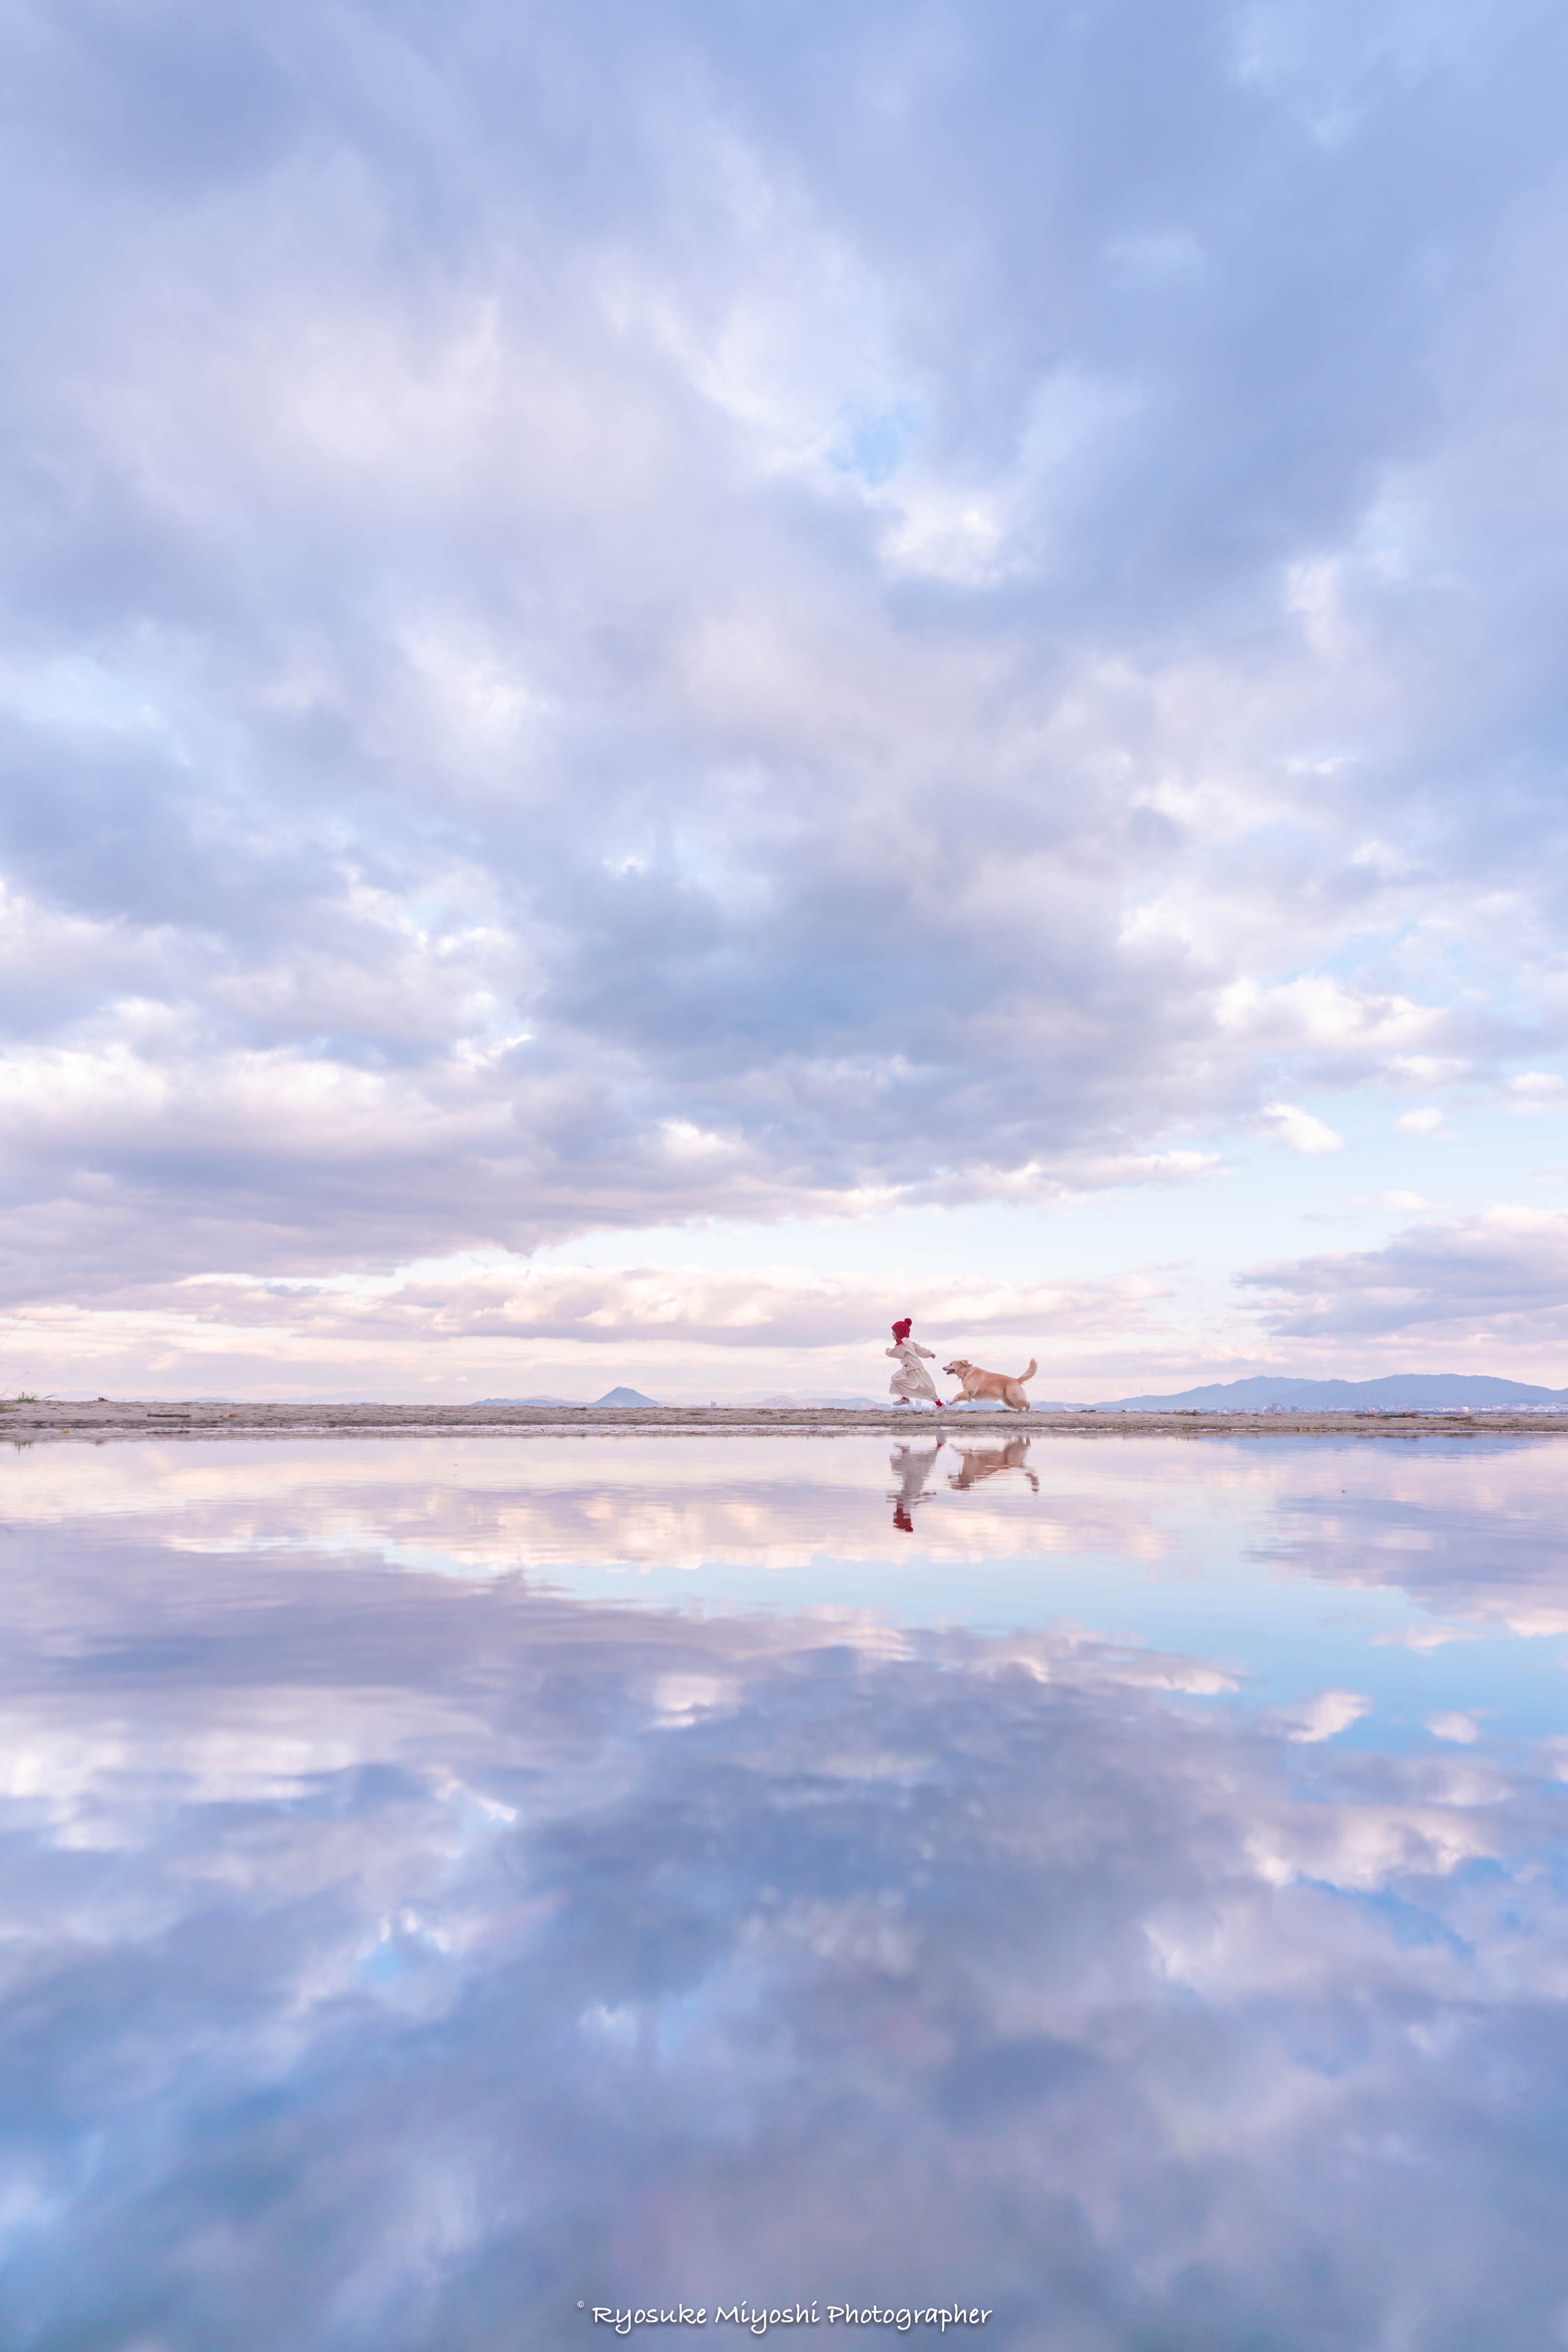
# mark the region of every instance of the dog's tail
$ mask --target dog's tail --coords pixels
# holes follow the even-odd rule
[[[1036,1360],[1031,1358],[1029,1367],[1017,1377],[1020,1384],[1029,1381],[1035,1376],[1038,1367]]]

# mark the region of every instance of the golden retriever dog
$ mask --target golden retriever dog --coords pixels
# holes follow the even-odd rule
[[[1033,1358],[1025,1370],[1016,1377],[981,1370],[961,1357],[943,1367],[945,1373],[960,1381],[962,1401],[999,1402],[1018,1411],[1030,1411],[1030,1403],[1024,1392],[1024,1383],[1034,1376],[1039,1367]]]

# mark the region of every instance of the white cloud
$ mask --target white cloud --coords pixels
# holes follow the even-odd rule
[[[1464,1745],[1475,1744],[1480,1735],[1474,1717],[1458,1711],[1437,1711],[1425,1717],[1426,1727],[1434,1736],[1446,1741]]]
[[[1401,1131],[1416,1136],[1427,1137],[1436,1134],[1444,1125],[1444,1112],[1437,1107],[1425,1107],[1401,1114],[1396,1122]]]
[[[1245,1289],[1268,1295],[1269,1327],[1280,1335],[1335,1339],[1410,1333],[1427,1341],[1470,1342],[1479,1335],[1490,1353],[1521,1342],[1531,1349],[1560,1348],[1568,1338],[1568,1214],[1504,1203],[1475,1216],[1412,1226],[1378,1250],[1321,1255],[1250,1269],[1237,1277]],[[1490,1360],[1466,1365],[1479,1372],[1496,1370]]]
[[[1329,975],[1304,975],[1269,988],[1249,979],[1234,982],[1221,992],[1218,1004],[1219,1024],[1228,1031],[1278,1046],[1387,1055],[1404,1066],[1409,1056],[1392,1053],[1441,1033],[1451,1024],[1443,1009],[1421,1005],[1403,997],[1354,990]]]
[[[172,1285],[114,1285],[113,1299],[29,1309],[6,1338],[0,1375],[55,1392],[89,1381],[112,1391],[134,1384],[136,1364],[157,1363],[159,1391],[315,1394],[324,1381],[331,1392],[401,1396],[562,1393],[588,1402],[618,1378],[669,1401],[742,1398],[783,1382],[839,1393],[886,1393],[888,1328],[894,1313],[910,1313],[928,1340],[1020,1370],[1032,1353],[1043,1369],[1035,1395],[1086,1392],[1080,1360],[1121,1349],[1136,1357],[1169,1340],[1178,1286],[1158,1269],[1113,1279],[1034,1280],[986,1275],[955,1277],[915,1266],[840,1276],[765,1263],[717,1270],[679,1262],[607,1266],[494,1256],[427,1261],[373,1276],[272,1277],[235,1273],[196,1276]]]
[[[1333,1738],[1370,1712],[1371,1701],[1365,1696],[1345,1690],[1327,1690],[1280,1718],[1289,1739],[1301,1744],[1318,1744]]]
[[[1304,1108],[1287,1103],[1278,1102],[1265,1105],[1261,1116],[1277,1139],[1296,1152],[1307,1156],[1320,1156],[1343,1149],[1344,1137]]]
[[[1387,1646],[1409,1648],[1418,1653],[1427,1653],[1447,1646],[1455,1642],[1479,1638],[1473,1630],[1437,1623],[1416,1622],[1395,1631],[1370,1635],[1371,1646]]]
[[[1568,1107],[1568,1084],[1560,1074],[1531,1071],[1511,1076],[1506,1082],[1508,1091],[1513,1099],[1512,1107],[1520,1111],[1534,1112],[1559,1109]]]

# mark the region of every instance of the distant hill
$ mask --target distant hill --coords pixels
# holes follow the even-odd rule
[[[1131,1396],[1101,1404],[1099,1410],[1257,1410],[1271,1405],[1313,1410],[1410,1410],[1536,1404],[1568,1405],[1568,1391],[1490,1376],[1446,1374],[1396,1374],[1362,1381],[1255,1376],[1227,1383],[1213,1383],[1174,1393]]]
[[[636,1408],[656,1407],[656,1402],[639,1391],[624,1386],[616,1386],[594,1402],[595,1407]]]

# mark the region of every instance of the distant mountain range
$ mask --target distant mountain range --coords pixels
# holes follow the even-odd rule
[[[529,1397],[493,1397],[473,1401],[476,1407],[496,1407],[548,1406],[568,1408],[586,1409],[580,1400],[570,1400],[557,1396],[533,1396]]]
[[[798,1410],[813,1409],[864,1410],[891,1401],[887,1399],[873,1399],[862,1395],[791,1392],[781,1392],[743,1397],[734,1402],[747,1407]]]
[[[474,1401],[477,1407],[548,1406],[590,1410],[604,1407],[620,1408],[656,1408],[657,1402],[632,1389],[618,1385],[587,1406],[578,1400],[570,1400],[556,1396],[538,1396],[521,1398],[496,1397]]]
[[[1142,1394],[1103,1402],[1092,1409],[1102,1411],[1257,1411],[1271,1406],[1306,1410],[1429,1410],[1534,1405],[1568,1407],[1568,1391],[1489,1376],[1448,1374],[1399,1374],[1364,1381],[1322,1380],[1261,1375],[1164,1394]],[[583,1410],[654,1408],[658,1402],[627,1386],[616,1386],[590,1404],[559,1396],[493,1397],[475,1401],[481,1407],[553,1407]],[[860,1410],[884,1407],[892,1399],[860,1395],[776,1393],[728,1401],[742,1407],[784,1409],[832,1408]],[[956,1402],[948,1412],[995,1412],[996,1406]],[[1072,1410],[1053,1400],[1036,1399],[1035,1410]]]
[[[1271,1405],[1313,1410],[1410,1410],[1538,1404],[1568,1405],[1568,1389],[1554,1389],[1491,1376],[1398,1374],[1361,1381],[1256,1376],[1225,1383],[1212,1383],[1173,1393],[1132,1396],[1102,1403],[1098,1410],[1258,1410]]]

